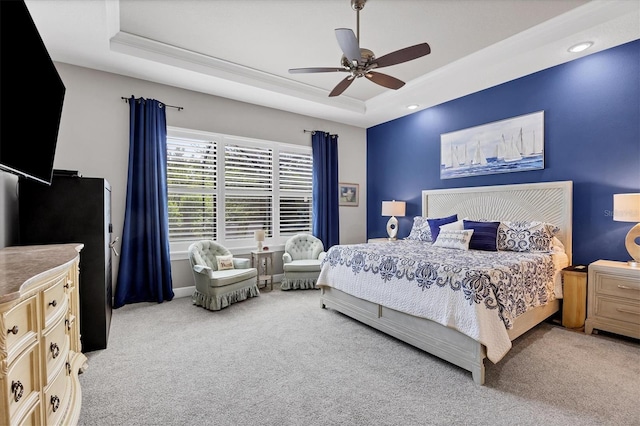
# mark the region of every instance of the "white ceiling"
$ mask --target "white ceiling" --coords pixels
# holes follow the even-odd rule
[[[422,42],[430,43],[432,54],[405,63],[384,68],[383,72],[405,81],[407,85],[396,91],[383,88],[365,79],[357,79],[341,96],[329,98],[328,94],[346,73],[288,74],[288,68],[313,67],[340,67],[341,53],[333,29],[341,27],[356,29],[356,13],[346,0],[25,0],[53,60],[115,73],[366,128],[411,113],[405,106],[416,103],[423,109],[556,65],[640,38],[640,0],[369,0],[360,14],[360,45],[374,51],[377,57]],[[586,40],[596,43],[591,49],[579,54],[568,53],[567,47]]]

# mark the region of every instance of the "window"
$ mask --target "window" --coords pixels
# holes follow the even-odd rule
[[[311,232],[312,220],[312,163],[311,148],[294,145],[172,128],[168,128],[167,147],[167,170],[169,213],[169,236],[172,251],[185,251],[192,242],[201,239],[215,239],[229,248],[255,246],[254,231],[263,228],[270,244],[284,244],[287,238],[299,232]]]

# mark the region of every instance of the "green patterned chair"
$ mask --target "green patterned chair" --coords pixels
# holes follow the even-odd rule
[[[195,305],[204,307],[209,310],[219,310],[237,302],[260,295],[257,283],[257,269],[250,267],[250,259],[233,258],[230,251],[215,241],[203,240],[190,245],[188,252],[196,287],[191,299]]]
[[[306,289],[317,289],[316,284],[320,271],[322,261],[326,255],[322,241],[310,234],[297,234],[285,242],[285,251],[283,255],[283,269],[284,275],[281,284],[281,290]]]

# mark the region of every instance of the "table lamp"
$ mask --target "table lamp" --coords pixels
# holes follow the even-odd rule
[[[382,201],[382,216],[391,216],[387,224],[387,231],[389,236],[389,240],[395,240],[397,235],[398,221],[396,216],[401,217],[405,216],[405,212],[406,204],[404,201]]]
[[[254,233],[254,237],[257,242],[257,251],[261,251],[263,246],[263,242],[265,239],[265,231],[263,230],[256,230]]]
[[[613,217],[613,221],[636,222],[636,225],[631,228],[626,237],[625,242],[626,249],[632,258],[628,263],[631,267],[640,267],[640,244],[637,243],[640,241],[640,193],[628,193],[624,194],[614,194],[613,207],[614,212]]]

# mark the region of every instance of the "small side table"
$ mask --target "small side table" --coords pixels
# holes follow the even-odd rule
[[[585,326],[586,312],[587,278],[588,267],[582,265],[575,265],[562,269],[563,294],[562,313],[562,325],[567,328],[575,329],[579,329]]]
[[[263,280],[265,288],[268,280],[270,283],[270,287],[273,291],[273,251],[267,250],[253,250],[251,253],[251,265],[258,270],[258,288]],[[264,257],[264,265],[262,260]]]

